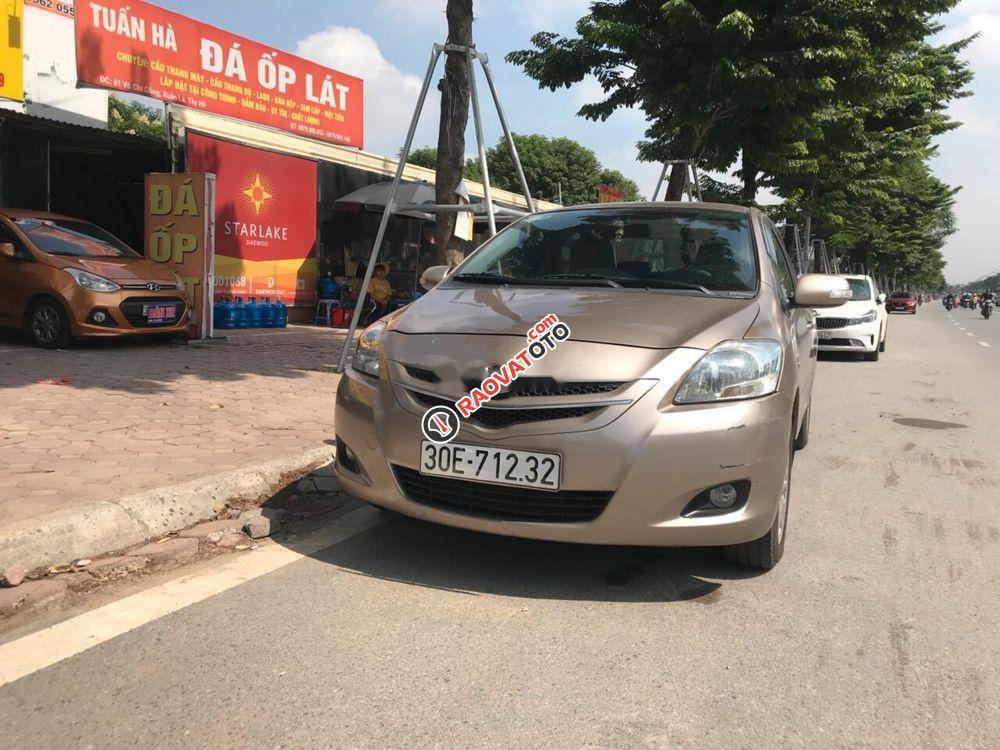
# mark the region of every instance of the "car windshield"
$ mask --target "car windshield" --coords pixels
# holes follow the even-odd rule
[[[517,222],[479,249],[452,278],[469,283],[516,283],[557,286],[561,285],[690,290],[703,294],[755,292],[757,272],[747,216],[729,212],[693,209],[620,208],[567,210],[531,215]]]
[[[893,292],[890,298],[897,299],[908,299],[913,298],[911,294],[907,292]]]
[[[872,296],[869,284],[866,279],[851,279],[847,279],[850,286],[852,294],[851,301],[860,301],[871,300]]]
[[[140,257],[138,254],[112,235],[95,225],[86,222],[64,219],[19,218],[15,220],[15,224],[37,248],[48,254],[79,257]]]

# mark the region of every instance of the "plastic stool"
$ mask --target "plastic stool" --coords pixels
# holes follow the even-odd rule
[[[340,307],[340,301],[332,299],[322,299],[317,302],[316,314],[314,324],[322,324],[328,326],[332,326],[332,319],[333,309]]]

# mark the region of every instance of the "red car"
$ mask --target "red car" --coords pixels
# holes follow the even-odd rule
[[[917,301],[914,295],[908,292],[901,292],[897,291],[892,293],[885,303],[885,308],[888,313],[897,312],[902,312],[916,315],[917,309]]]

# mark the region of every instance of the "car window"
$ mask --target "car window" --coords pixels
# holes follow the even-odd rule
[[[768,255],[776,272],[784,300],[790,300],[794,296],[796,277],[792,271],[781,240],[771,223],[767,220],[764,227],[765,248]]]
[[[595,281],[594,276],[610,279],[624,287],[642,287],[668,289],[702,288],[711,292],[755,293],[757,272],[748,219],[745,214],[703,209],[620,208],[567,210],[531,215],[515,223],[472,255],[453,278],[471,280],[473,274],[500,274],[514,281],[542,284],[562,280]]]
[[[27,236],[36,247],[47,254],[80,257],[140,257],[138,254],[108,232],[95,225],[81,221],[59,219],[19,218],[14,221],[19,230]]]
[[[863,301],[872,299],[872,295],[871,288],[867,279],[847,279],[852,293],[851,301]]]

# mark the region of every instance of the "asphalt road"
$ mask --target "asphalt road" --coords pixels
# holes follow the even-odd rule
[[[819,363],[810,446],[796,460],[786,557],[773,572],[756,576],[724,563],[714,551],[576,547],[488,537],[357,510],[367,529],[327,548],[224,590],[89,648],[0,688],[0,746],[21,748],[142,747],[759,747],[996,747],[1000,731],[1000,503],[997,428],[1000,423],[1000,322],[926,303],[917,315],[891,317],[886,352],[877,364],[834,356]],[[150,601],[137,594],[128,606],[139,611]],[[34,648],[55,648],[42,632]]]

